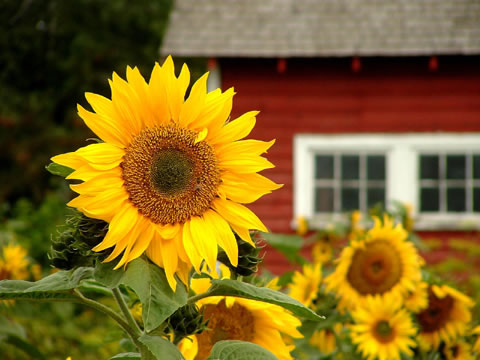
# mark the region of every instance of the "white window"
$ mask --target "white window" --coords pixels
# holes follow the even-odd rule
[[[297,134],[294,140],[294,216],[302,215],[308,217],[312,226],[322,226],[329,222],[344,219],[344,213],[356,209],[364,211],[379,203],[389,206],[395,201],[411,204],[416,218],[416,226],[417,230],[440,229],[467,229],[480,228],[480,134],[453,134],[424,133],[418,134],[315,135],[311,134]]]

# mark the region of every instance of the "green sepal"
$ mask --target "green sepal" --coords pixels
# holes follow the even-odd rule
[[[94,278],[100,283],[110,288],[116,287],[120,285],[124,285],[129,287],[136,293],[142,304],[142,317],[146,332],[151,332],[158,327],[179,308],[187,304],[187,291],[184,285],[181,281],[177,281],[177,285],[176,292],[173,292],[168,283],[164,270],[142,257],[132,261],[127,265],[126,270],[121,269],[113,270],[116,264],[111,262],[107,263],[98,262],[94,272]]]
[[[310,309],[306,307],[298,301],[290,297],[283,293],[264,287],[257,287],[253,285],[230,279],[211,279],[212,286],[208,291],[208,296],[233,296],[265,302],[281,306],[290,311],[296,316],[311,320],[319,321],[324,319],[324,317],[320,316]]]
[[[142,335],[138,339],[142,344],[146,346],[153,356],[158,360],[185,360],[183,356],[177,347],[169,341],[163,338],[158,336]]]
[[[276,356],[264,348],[258,345],[253,343],[235,340],[218,341],[213,347],[210,355],[206,360],[216,360],[220,359],[225,360],[279,360]]]
[[[54,164],[53,162],[46,166],[46,170],[51,173],[51,174],[60,176],[65,177],[71,174],[74,170],[74,169],[55,163]]]

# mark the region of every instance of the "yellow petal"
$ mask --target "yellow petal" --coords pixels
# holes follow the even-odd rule
[[[205,222],[205,224],[209,226],[212,234],[216,234],[216,239],[218,243],[225,251],[230,261],[233,266],[237,266],[238,262],[238,246],[234,235],[228,223],[219,215],[215,212],[210,210],[204,213],[203,215]]]
[[[154,237],[155,231],[154,227],[149,224],[148,225],[143,232],[139,233],[138,237],[130,253],[129,261],[133,260],[137,258],[143,254],[150,245],[151,242]]]
[[[185,250],[194,268],[197,273],[201,273],[201,265],[203,258],[197,250],[197,245],[193,239],[190,228],[190,221],[187,221],[183,226],[183,232],[182,236],[183,244]]]
[[[155,113],[152,108],[149,96],[148,86],[144,78],[137,67],[133,68],[127,66],[127,80],[130,86],[132,92],[136,94],[138,110],[140,112],[141,120],[143,126],[152,127],[156,126],[156,122],[154,114]]]
[[[238,156],[242,153],[242,156],[260,155],[268,150],[275,143],[275,139],[268,142],[256,140],[248,139],[250,140],[241,140],[226,144],[216,147],[216,153],[218,158],[222,159],[226,159],[233,155],[234,156]]]
[[[206,128],[203,129],[203,130],[198,133],[196,138],[195,139],[194,143],[196,144],[201,141],[203,141],[206,137],[208,133],[208,129]]]
[[[111,189],[103,192],[97,193],[93,196],[85,195],[80,195],[72,200],[66,205],[77,208],[79,211],[83,212],[86,216],[110,222],[113,217],[118,213],[118,209],[127,203],[128,195],[123,189]]]
[[[157,224],[153,225],[153,224],[151,225],[155,227],[155,229],[162,238],[163,239],[173,239],[179,232],[181,228],[181,225],[177,223],[177,224],[169,224],[163,225]]]
[[[70,185],[70,188],[74,191],[80,194],[92,195],[113,189],[117,189],[119,192],[122,187],[124,182],[121,176],[121,171],[118,167],[109,171],[105,171],[105,172],[99,175],[80,184]]]
[[[177,283],[174,275],[177,269],[178,261],[175,244],[173,240],[163,240],[162,243],[162,251],[163,265],[168,282],[171,288],[175,291]]]
[[[256,111],[251,111],[246,113],[234,120],[228,123],[219,131],[217,136],[209,140],[212,144],[220,144],[232,142],[237,140],[242,139],[248,135],[251,131],[255,125],[256,121],[256,116],[260,112]]]
[[[165,75],[164,76],[169,109],[170,113],[170,117],[173,121],[178,122],[181,109],[181,107],[184,101],[185,93],[188,87],[190,79],[190,74],[187,66],[184,64],[177,80],[174,70],[174,65],[171,56],[167,57],[167,58],[162,66],[162,69]]]
[[[190,220],[190,230],[193,241],[196,245],[199,253],[206,262],[212,272],[216,269],[216,264],[218,248],[216,234],[206,225],[203,217],[193,216]]]
[[[232,223],[230,223],[230,225],[237,235],[239,235],[242,240],[246,242],[255,247],[255,244],[251,238],[250,233],[248,229],[240,226],[238,226]]]
[[[250,229],[256,229],[260,230],[264,232],[268,232],[268,230],[265,226],[255,214],[250,210],[246,207],[240,204],[227,200],[218,198],[213,201],[213,207],[218,214],[219,214],[231,224]]]
[[[83,119],[85,123],[98,137],[106,142],[111,143],[120,147],[127,147],[130,142],[130,138],[126,132],[119,129],[117,124],[111,119],[103,117],[99,115],[88,111],[84,109],[81,105],[77,105],[78,115]]]
[[[99,143],[95,144],[91,144],[87,146],[80,148],[75,153],[80,157],[84,159],[93,167],[100,170],[107,170],[116,167],[123,161],[123,157],[126,151],[114,145],[107,143]]]
[[[52,157],[51,160],[52,161],[56,163],[73,169],[77,169],[85,164],[85,160],[81,159],[77,154],[73,152],[69,152],[69,153],[62,154]]]
[[[272,191],[256,191],[256,189],[251,187],[247,184],[243,183],[236,183],[228,181],[222,181],[217,190],[221,194],[222,194],[221,198],[227,198],[236,202],[247,204],[247,203],[251,203],[257,200],[262,196],[271,192]]]
[[[229,118],[232,108],[233,97],[235,93],[232,87],[223,92],[223,93],[218,89],[207,94],[207,97],[204,108],[199,117],[199,126],[205,126],[209,128],[209,134],[207,137],[208,141],[217,137],[219,132]]]
[[[179,117],[179,121],[180,125],[184,127],[188,127],[192,123],[196,121],[204,105],[206,99],[207,93],[207,83],[208,73],[206,73],[194,83],[190,92],[188,99],[182,105]]]
[[[126,203],[124,206],[120,207],[117,213],[113,218],[109,225],[109,229],[105,237],[102,242],[93,248],[94,251],[101,251],[113,246],[124,238],[136,223],[138,218],[140,215],[135,207]]]
[[[171,119],[168,101],[166,86],[165,74],[158,63],[156,63],[152,72],[151,77],[149,83],[149,91],[148,93],[153,112],[155,119],[155,124],[160,125],[168,123]]]
[[[246,156],[242,154],[238,154],[238,155],[223,159],[219,159],[218,164],[220,168],[233,172],[241,174],[244,173],[252,173],[261,171],[266,169],[275,167],[272,163],[265,158],[260,156]]]
[[[138,103],[139,101],[137,97],[130,89],[127,82],[120,77],[114,72],[112,78],[109,82],[112,94],[112,102],[116,117],[127,130],[132,137],[134,137],[139,134],[142,128],[142,122],[141,115],[138,110]]]

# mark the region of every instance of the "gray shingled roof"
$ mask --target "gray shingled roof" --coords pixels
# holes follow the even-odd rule
[[[296,57],[325,56],[382,55],[480,54],[480,0],[176,0],[169,25],[161,50],[162,55],[222,57],[238,56],[243,57]]]

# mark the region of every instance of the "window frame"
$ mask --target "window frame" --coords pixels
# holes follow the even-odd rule
[[[314,168],[315,154],[324,153],[328,154],[341,153],[384,153],[386,174],[385,183],[385,190],[386,206],[390,207],[394,201],[411,204],[415,221],[415,230],[465,230],[480,229],[480,213],[419,213],[420,180],[419,175],[419,155],[427,153],[438,154],[457,154],[480,153],[480,133],[406,133],[398,134],[376,133],[360,134],[296,134],[293,139],[294,181],[293,187],[294,211],[294,218],[301,215],[308,218],[312,227],[322,227],[334,221],[346,222],[345,213],[334,213],[322,215],[314,214]],[[401,167],[393,165],[402,163]]]

